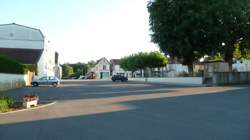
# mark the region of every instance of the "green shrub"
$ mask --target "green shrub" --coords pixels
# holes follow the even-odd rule
[[[197,70],[199,71],[194,74],[196,77],[202,77],[204,74],[204,70]]]
[[[0,112],[5,112],[9,110],[9,108],[13,107],[15,102],[14,103],[14,99],[8,96],[0,96]]]
[[[5,56],[0,55],[0,73],[7,73],[20,74],[24,74],[25,72],[25,68],[26,70],[25,66],[14,60]]]
[[[36,76],[38,73],[38,68],[36,64],[24,64],[25,69],[25,73],[27,73],[27,71],[35,72]]]
[[[0,99],[0,112],[7,112],[9,109],[8,102],[5,100]]]

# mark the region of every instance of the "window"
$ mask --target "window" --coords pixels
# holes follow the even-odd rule
[[[49,80],[55,80],[55,77],[49,77]]]
[[[106,65],[103,65],[103,70],[106,70]]]
[[[43,77],[38,80],[47,80],[47,77]]]

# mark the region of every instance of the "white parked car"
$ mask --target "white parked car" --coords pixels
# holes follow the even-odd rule
[[[36,80],[34,80],[31,82],[32,86],[47,85],[51,85],[55,87],[59,85],[60,83],[60,81],[57,77],[53,76],[46,76],[42,77]]]

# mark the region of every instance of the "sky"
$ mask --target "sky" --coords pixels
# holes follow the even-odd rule
[[[110,59],[117,59],[137,52],[154,51],[159,50],[156,44],[152,43],[150,38],[149,15],[147,11],[147,0],[0,0],[0,24],[15,23],[40,29],[43,33],[47,41],[49,40],[49,47],[59,52],[60,62],[65,63],[87,62],[91,60],[97,60],[103,57]]]

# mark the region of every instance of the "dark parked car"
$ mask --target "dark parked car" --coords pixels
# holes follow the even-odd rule
[[[34,80],[30,83],[34,86],[45,85],[51,85],[55,87],[59,85],[60,83],[60,81],[57,77],[53,76],[46,76],[42,77],[36,80]]]
[[[116,81],[120,81],[124,82],[128,81],[128,78],[122,75],[113,75],[111,79],[114,83]]]

